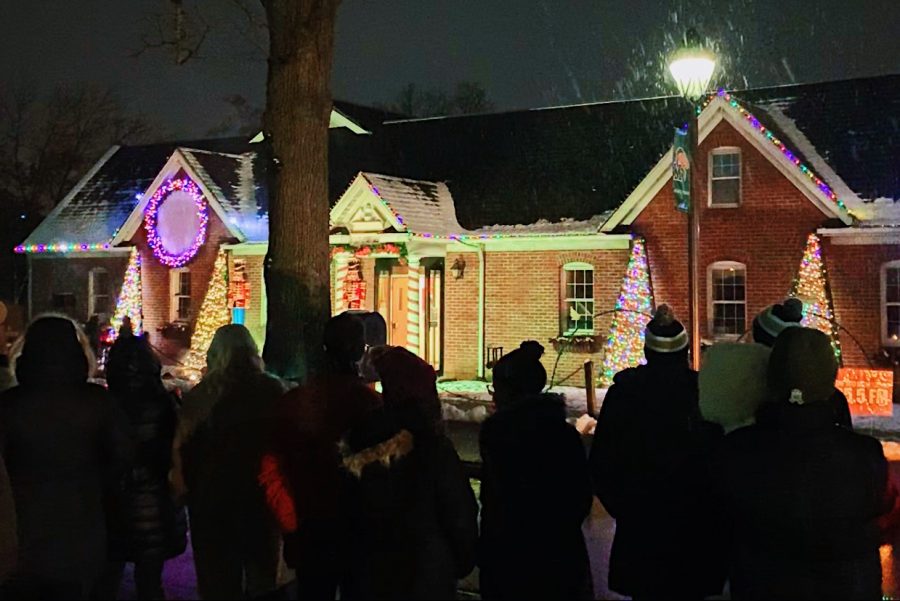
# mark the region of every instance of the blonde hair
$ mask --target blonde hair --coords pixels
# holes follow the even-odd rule
[[[9,358],[10,362],[9,369],[15,379],[17,361],[21,356],[29,330],[34,323],[42,319],[49,318],[54,318],[69,321],[74,327],[79,345],[84,353],[88,368],[88,378],[92,378],[96,374],[97,368],[97,359],[89,338],[79,323],[67,315],[55,312],[46,312],[38,315],[31,320],[28,325],[23,334],[19,336],[11,346]]]

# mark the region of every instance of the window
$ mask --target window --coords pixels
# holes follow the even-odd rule
[[[103,268],[92,268],[89,273],[89,296],[88,317],[96,315],[108,315],[111,311],[110,279],[107,270]]]
[[[594,330],[593,320],[594,314],[594,293],[593,289],[594,275],[593,266],[586,263],[568,263],[563,267],[561,287],[562,303],[561,328],[563,335],[582,334],[593,334]]]
[[[746,331],[746,269],[743,264],[731,262],[717,262],[710,266],[708,276],[709,286],[711,333],[714,338],[734,338],[739,337]]]
[[[709,185],[710,193],[709,206],[714,207],[739,207],[741,194],[741,157],[740,150],[736,148],[716,148],[710,155],[710,180]]]
[[[191,275],[190,270],[186,268],[176,269],[170,271],[171,309],[171,321],[176,322],[182,322],[189,321],[192,317],[191,294]]]
[[[882,266],[882,341],[887,346],[900,346],[900,261],[893,261]]]

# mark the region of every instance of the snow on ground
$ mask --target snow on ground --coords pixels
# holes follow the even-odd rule
[[[491,412],[492,400],[487,388],[488,383],[479,381],[447,381],[438,383],[438,388],[442,402],[444,420],[482,423]],[[586,390],[582,388],[563,386],[555,386],[549,392],[562,395],[565,399],[568,419],[573,422],[587,412]],[[596,408],[599,409],[607,389],[596,389]]]

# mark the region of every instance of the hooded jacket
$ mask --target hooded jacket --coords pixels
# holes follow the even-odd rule
[[[342,530],[340,555],[345,569],[341,584],[341,597],[348,599],[451,599],[456,597],[456,581],[470,572],[474,565],[477,534],[477,504],[461,463],[450,440],[441,435],[414,434],[400,425],[402,420],[384,410],[372,413],[366,421],[350,431],[341,441],[342,490],[341,499]]]
[[[589,563],[581,527],[591,508],[592,498],[585,450],[579,435],[566,421],[563,399],[556,395],[538,394],[523,399],[499,410],[484,422],[480,436],[480,446],[483,465],[481,489],[482,514],[479,559],[482,597],[486,599],[561,598],[584,598],[590,591]]]

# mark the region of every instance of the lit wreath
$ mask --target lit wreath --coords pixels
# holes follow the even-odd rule
[[[165,185],[157,189],[150,199],[145,212],[145,228],[147,232],[148,243],[155,256],[162,264],[174,268],[182,267],[190,261],[196,254],[205,241],[206,237],[208,221],[208,206],[198,186],[192,181],[186,178],[171,180]],[[200,222],[197,234],[190,248],[179,254],[172,254],[165,249],[158,231],[158,211],[163,201],[173,192],[179,190],[188,193],[195,201]]]

